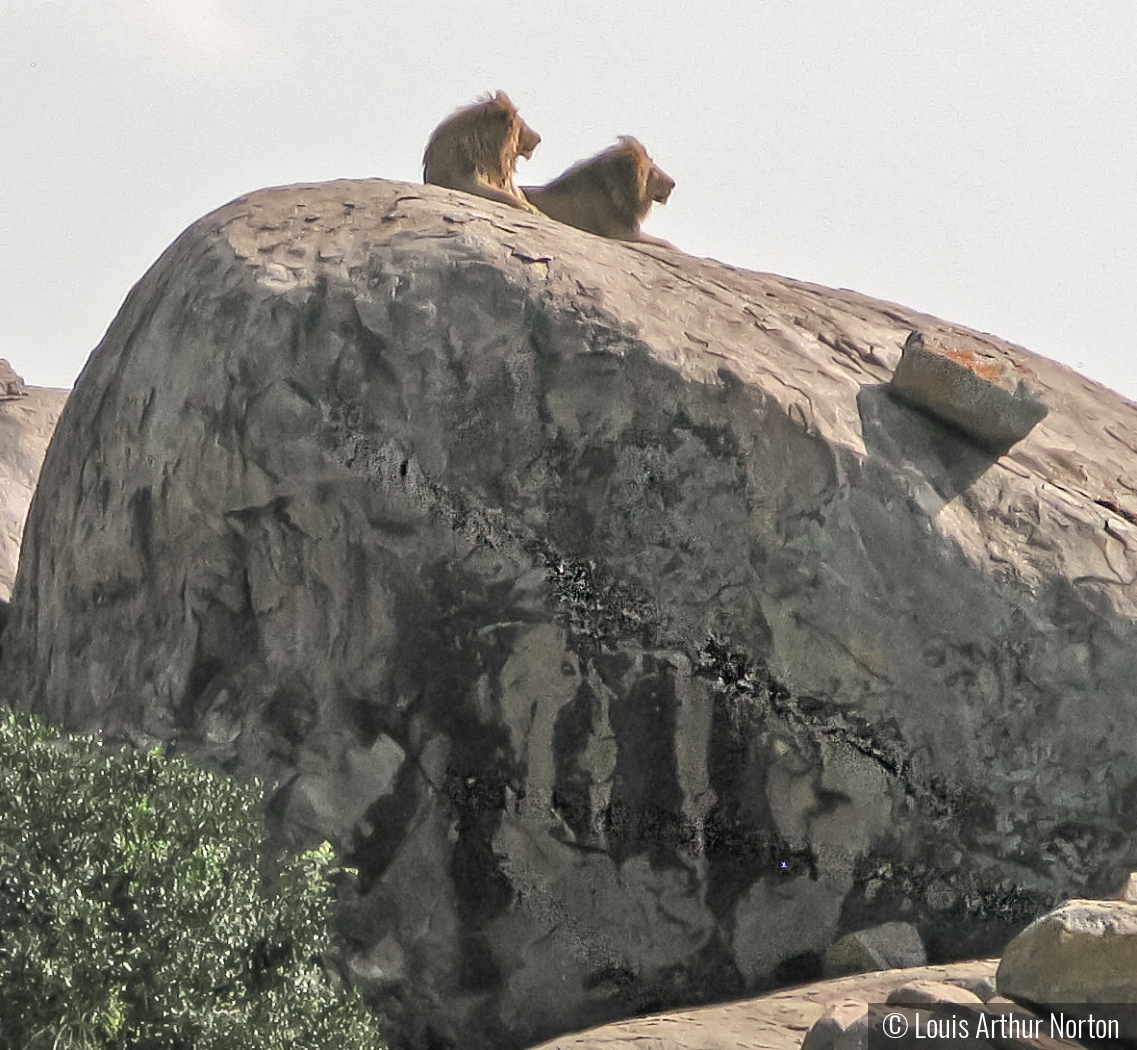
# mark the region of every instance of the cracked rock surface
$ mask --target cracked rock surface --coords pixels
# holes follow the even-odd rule
[[[395,1047],[510,1048],[634,1013],[737,997],[819,975],[825,951],[845,933],[899,920],[915,925],[933,962],[994,953],[1064,891],[1100,892],[1136,867],[1137,753],[1131,745],[1137,674],[1137,408],[1061,365],[895,305],[657,249],[612,242],[451,191],[374,180],[260,190],[203,218],[172,245],[130,295],[65,406],[30,513],[0,669],[4,697],[65,727],[145,744],[161,740],[237,776],[265,778],[274,839],[292,848],[331,839],[362,873],[340,904],[343,968],[390,1019]],[[1028,372],[1048,415],[1001,457],[892,397],[886,386],[911,332],[931,329]]]

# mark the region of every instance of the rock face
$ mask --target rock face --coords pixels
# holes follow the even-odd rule
[[[49,441],[68,395],[67,391],[25,386],[5,360],[0,359],[0,602],[6,602],[10,596],[16,575],[25,520]],[[0,629],[5,614],[0,611]]]
[[[1116,885],[1133,866],[1137,759],[1128,734],[1137,712],[1135,406],[1054,363],[897,306],[649,248],[614,243],[453,192],[373,180],[261,191],[218,210],[184,233],[134,290],[87,367],[61,418],[30,516],[0,673],[7,698],[69,728],[145,743],[162,740],[238,775],[265,777],[276,839],[292,846],[330,838],[361,868],[359,887],[342,900],[343,966],[391,1020],[395,1046],[513,1047],[633,1012],[730,997],[819,974],[823,952],[843,934],[900,917],[918,927],[933,960],[996,950],[1070,886]],[[1029,370],[1048,415],[1002,457],[896,399],[886,387],[910,333],[930,329]]]

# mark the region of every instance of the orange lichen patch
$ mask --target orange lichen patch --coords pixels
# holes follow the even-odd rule
[[[898,398],[960,431],[976,443],[1000,455],[1023,438],[1047,413],[1047,407],[1026,383],[1024,375],[1010,354],[995,351],[978,339],[932,329],[922,333],[914,330],[905,343],[900,361],[889,383],[889,389]]]
[[[996,381],[1005,373],[1006,365],[997,361],[982,358],[973,351],[964,349],[955,348],[943,350],[943,355],[972,372],[979,377],[990,382]]]

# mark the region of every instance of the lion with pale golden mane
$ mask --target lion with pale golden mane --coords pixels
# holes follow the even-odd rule
[[[517,109],[505,93],[499,90],[495,95],[487,97],[459,110],[438,125],[430,137],[423,158],[425,183],[462,191],[528,211],[536,211],[515,184],[516,165],[519,157],[529,158],[542,139],[521,118]]]
[[[639,227],[654,203],[666,203],[675,185],[674,181],[654,163],[641,143],[632,136],[620,136],[618,144],[591,158],[578,162],[557,178],[543,186],[521,188],[526,198],[544,214],[556,220],[605,238],[650,244],[675,249],[671,243],[643,233]]]

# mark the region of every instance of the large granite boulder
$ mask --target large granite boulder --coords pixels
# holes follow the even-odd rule
[[[845,933],[901,918],[917,927],[933,960],[996,950],[1069,887],[1115,884],[1135,865],[1137,758],[1128,736],[1137,712],[1135,406],[1055,363],[901,307],[656,249],[615,243],[449,191],[372,180],[262,191],[229,204],[186,231],[136,287],[86,368],[60,420],[30,516],[0,674],[7,699],[70,728],[146,745],[159,740],[242,777],[264,777],[275,840],[297,846],[329,838],[360,868],[359,886],[341,900],[344,970],[389,1017],[396,1046],[508,1048],[633,1012],[728,997],[818,975],[824,951]],[[913,331],[965,362],[998,359],[1047,414],[1002,456],[968,435],[989,433],[984,415],[946,424],[952,387],[936,388],[929,413],[892,394],[887,384]]]
[[[26,386],[6,360],[0,358],[0,629],[7,614],[6,606],[15,580],[24,525],[42,463],[55,426],[69,391]]]

